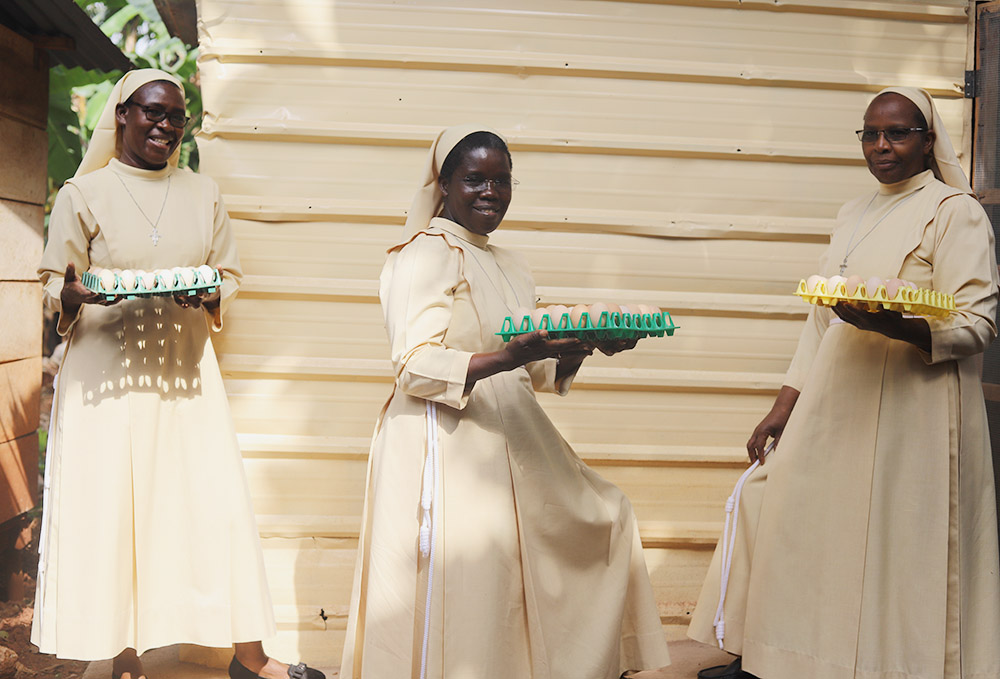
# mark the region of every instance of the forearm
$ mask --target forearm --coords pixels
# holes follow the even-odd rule
[[[922,351],[930,354],[932,346],[930,328],[926,320],[918,317],[912,318],[905,317],[900,319],[896,330],[891,337],[895,339],[907,342],[913,345]]]
[[[521,366],[505,349],[496,352],[480,353],[473,354],[469,362],[466,383],[466,390],[471,389],[476,382],[496,374],[512,370]]]
[[[783,385],[780,390],[771,409],[772,414],[783,416],[785,421],[792,411],[797,400],[800,394],[799,390],[787,385]]]

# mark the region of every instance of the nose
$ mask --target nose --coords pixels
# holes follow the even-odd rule
[[[885,130],[878,130],[878,136],[874,143],[874,148],[881,152],[886,152],[891,150],[891,145],[885,135]]]
[[[496,183],[496,180],[486,179],[480,193],[481,196],[496,196],[498,195]]]

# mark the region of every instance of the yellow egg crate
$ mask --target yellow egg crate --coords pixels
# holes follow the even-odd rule
[[[926,289],[900,286],[894,297],[890,299],[885,285],[880,285],[870,294],[864,282],[859,284],[854,294],[848,294],[845,283],[839,281],[831,290],[827,290],[827,281],[821,279],[810,292],[806,280],[801,280],[794,294],[813,304],[825,306],[832,306],[840,302],[850,302],[867,307],[869,311],[875,311],[881,308],[923,316],[946,317],[956,309],[953,295]]]

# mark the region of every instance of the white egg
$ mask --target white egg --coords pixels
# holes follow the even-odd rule
[[[910,281],[905,281],[906,286],[914,290],[918,290],[919,286],[915,283]]]
[[[216,270],[208,265],[202,265],[197,268],[197,270],[203,284],[213,284],[216,280]]]
[[[154,272],[159,281],[159,286],[166,288],[170,288],[174,287],[175,275],[173,271],[169,269],[159,269]]]
[[[141,276],[139,276],[142,282],[143,287],[148,291],[151,291],[155,288],[156,282],[155,272],[142,272]]]
[[[838,286],[842,284],[846,284],[847,279],[842,276],[836,275],[827,279],[826,287],[828,295],[838,295]]]
[[[184,285],[189,287],[194,285],[195,277],[195,272],[193,268],[187,267],[182,267],[179,273],[181,279]]]
[[[823,291],[820,285],[826,283],[826,278],[819,275],[811,275],[806,282],[806,288],[809,293],[819,293]]]
[[[125,291],[131,292],[135,290],[136,282],[136,278],[133,271],[126,269],[121,272],[119,278]]]
[[[552,305],[548,307],[548,313],[551,319],[553,328],[559,328],[563,327],[563,317],[569,313],[569,308],[563,305]]]
[[[97,273],[101,287],[105,292],[113,292],[115,285],[115,274],[110,270],[106,269],[102,269]]]

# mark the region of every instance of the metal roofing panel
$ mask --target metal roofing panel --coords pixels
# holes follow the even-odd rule
[[[101,71],[128,70],[133,66],[122,52],[101,31],[84,11],[71,0],[5,0],[0,5],[0,23],[28,37],[67,37],[73,40],[73,48],[69,50],[49,48],[52,61],[70,68],[78,66],[86,70],[96,69]]]

